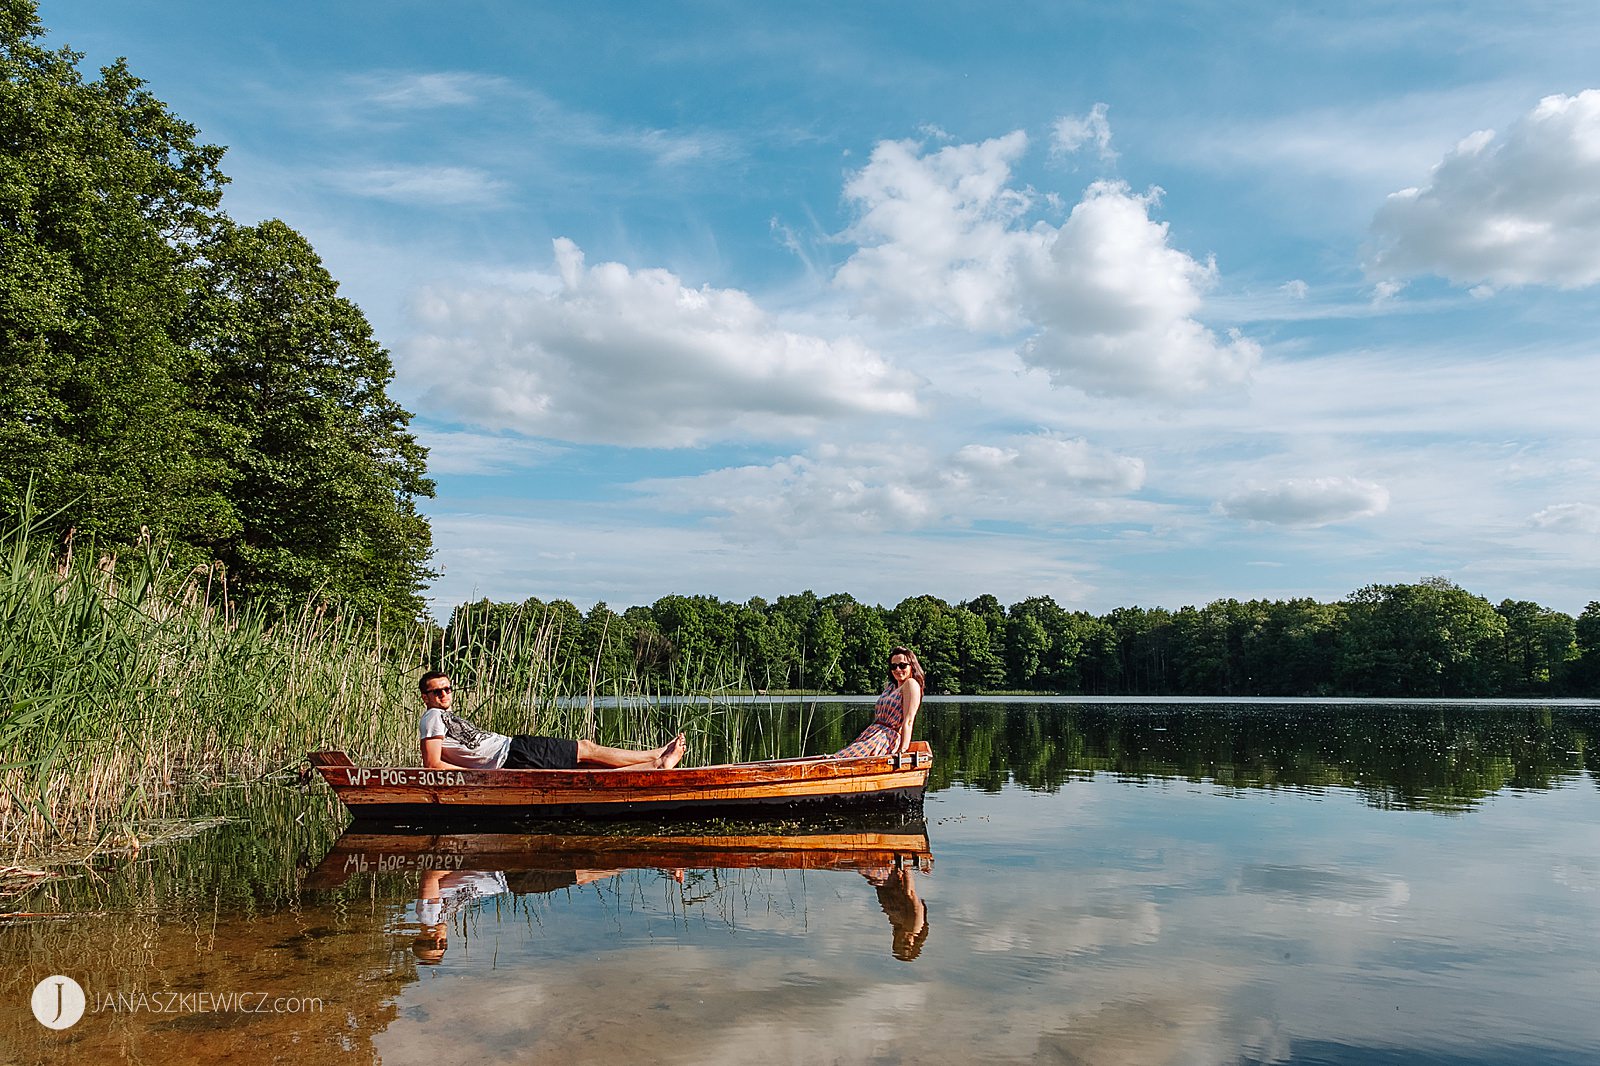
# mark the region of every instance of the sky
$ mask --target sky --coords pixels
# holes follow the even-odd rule
[[[1441,576],[1491,600],[1528,599],[1575,615],[1600,594],[1600,7],[1591,2],[1235,3],[537,3],[520,0],[234,4],[180,0],[42,0],[48,43],[76,48],[93,68],[120,56],[205,142],[226,145],[224,209],[240,223],[278,217],[308,237],[395,359],[394,395],[431,454],[435,614],[475,597],[645,604],[669,594],[775,598],[809,589],[891,606],[907,597],[1050,596],[1069,609],[1201,605],[1221,598],[1337,600],[1364,586]]]

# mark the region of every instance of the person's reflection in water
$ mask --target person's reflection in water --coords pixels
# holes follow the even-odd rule
[[[509,892],[521,895],[553,892],[617,876],[621,870],[585,870],[527,871],[514,874],[510,879],[501,871],[455,870],[421,870],[415,913],[421,929],[412,944],[412,952],[419,961],[430,966],[441,963],[447,947],[447,929],[450,918],[478,902]]]
[[[917,896],[914,881],[914,867],[907,865],[884,867],[863,871],[863,876],[875,887],[881,908],[888,917],[892,927],[892,955],[899,960],[909,962],[917,958],[927,938],[929,930],[925,903]]]

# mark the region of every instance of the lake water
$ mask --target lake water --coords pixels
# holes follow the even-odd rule
[[[1600,705],[1165,704],[971,700],[927,705],[919,726],[939,759],[921,827],[834,825],[744,851],[730,826],[714,841],[340,839],[341,818],[323,788],[217,792],[209,804],[239,820],[0,905],[27,915],[0,922],[0,1056],[6,1061],[473,1062],[1287,1064],[1592,1064],[1600,1051]],[[29,997],[47,975],[71,976],[86,993],[83,1019],[57,1032],[36,1022]],[[867,703],[844,703],[817,712],[865,722]]]

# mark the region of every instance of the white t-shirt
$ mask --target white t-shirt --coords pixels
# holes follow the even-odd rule
[[[442,708],[430,707],[424,711],[419,721],[419,733],[421,741],[439,736],[443,741],[441,753],[445,760],[455,765],[473,769],[499,769],[507,759],[511,738],[479,727]]]
[[[433,899],[417,899],[415,906],[418,921],[425,925],[438,924],[470,903],[509,891],[504,872],[498,871],[454,871],[441,876],[439,886],[440,896]]]

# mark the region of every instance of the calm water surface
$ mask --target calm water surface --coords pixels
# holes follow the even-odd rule
[[[967,703],[929,705],[924,726],[940,760],[922,828],[831,826],[833,838],[770,843],[761,855],[712,853],[692,844],[527,846],[527,841],[338,840],[342,825],[323,791],[213,796],[213,805],[241,821],[3,906],[36,915],[0,923],[8,972],[0,983],[0,1051],[6,1061],[459,1062],[1051,1062],[1103,1064],[1574,1064],[1600,1059],[1600,707]],[[74,977],[88,993],[88,1014],[60,1033],[37,1024],[27,1002],[36,982],[52,973]],[[853,724],[865,705],[837,708]]]

